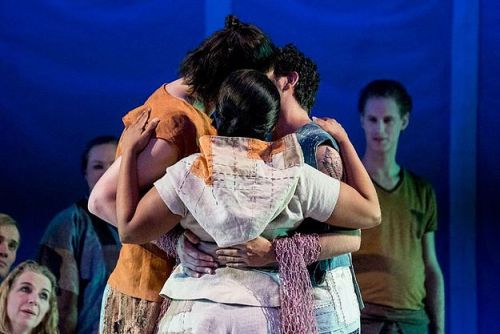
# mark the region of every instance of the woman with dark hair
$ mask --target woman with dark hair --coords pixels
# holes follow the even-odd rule
[[[148,113],[144,112],[138,120],[126,129],[122,137],[122,163],[120,169],[117,194],[117,218],[121,242],[141,244],[159,238],[179,224],[195,233],[201,240],[214,242],[220,247],[227,247],[248,241],[260,235],[270,239],[286,235],[297,228],[306,216],[325,223],[350,228],[376,226],[380,221],[380,211],[374,187],[355,152],[346,152],[346,163],[351,165],[353,171],[352,180],[353,187],[332,178],[304,164],[302,151],[295,135],[289,135],[273,142],[263,141],[273,130],[279,115],[280,97],[276,87],[263,73],[251,70],[240,70],[229,75],[222,85],[216,107],[218,136],[204,136],[200,138],[200,153],[190,155],[167,169],[167,173],[139,200],[138,172],[137,157],[146,145],[158,122],[156,118],[147,124]],[[279,333],[280,292],[290,290],[288,286],[281,290],[279,284],[280,278],[276,272],[253,269],[246,270],[224,267],[217,269],[214,275],[191,278],[184,274],[180,264],[168,279],[161,293],[173,299],[159,326],[160,333]],[[331,122],[324,122],[326,129],[336,135]],[[285,325],[281,323],[282,333],[293,333]]]
[[[46,266],[55,274],[58,286],[59,330],[63,333],[97,333],[100,314],[99,309],[94,306],[101,302],[106,282],[116,263],[121,246],[117,230],[88,211],[88,200],[85,196],[57,214],[50,222],[41,238],[38,253],[38,260],[41,264]],[[89,194],[98,180],[113,163],[117,146],[117,137],[105,135],[96,137],[88,141],[81,155],[81,172],[86,181]]]
[[[181,78],[168,84],[163,85],[150,96],[144,105],[128,113],[123,120],[126,127],[138,119],[144,110],[150,110],[150,116],[159,119],[153,138],[138,157],[138,184],[141,191],[145,191],[165,173],[165,169],[181,159],[198,151],[198,138],[204,135],[214,135],[215,131],[208,115],[214,108],[216,96],[224,79],[233,71],[245,68],[266,72],[272,68],[274,47],[271,42],[260,29],[250,24],[241,23],[235,16],[228,16],[224,28],[211,35],[195,49],[187,54],[180,67]],[[159,293],[175,262],[175,241],[179,234],[174,231],[162,240],[159,248],[157,242],[140,245],[125,244],[122,248],[117,265],[108,282],[108,286],[103,299],[103,308],[101,332],[108,333],[135,333],[148,334],[154,332],[161,309],[162,298]],[[97,184],[90,197],[89,209],[98,216],[116,226],[116,194],[119,169],[122,161],[119,156],[115,163]],[[118,156],[122,152],[119,145]]]
[[[19,264],[6,278],[0,286],[0,334],[54,334],[58,333],[57,325],[58,323],[58,313],[56,293],[56,281],[54,276],[48,268],[33,261],[28,260]]]

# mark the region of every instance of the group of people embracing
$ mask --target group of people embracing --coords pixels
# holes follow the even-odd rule
[[[214,33],[186,55],[180,66],[180,78],[158,88],[143,105],[129,112],[123,119],[126,128],[119,141],[116,160],[94,187],[89,199],[89,208],[91,212],[117,227],[123,244],[117,264],[109,279],[103,299],[99,332],[106,333],[359,333],[362,302],[352,265],[351,253],[360,249],[360,230],[374,227],[381,223],[381,212],[375,187],[342,126],[334,120],[310,118],[320,78],[315,63],[291,44],[279,48],[256,26],[240,22],[235,16],[227,16],[224,28]]]

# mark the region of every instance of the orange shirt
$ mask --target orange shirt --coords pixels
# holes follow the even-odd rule
[[[109,285],[115,290],[130,296],[151,301],[162,301],[159,294],[175,263],[175,259],[166,257],[168,256],[154,244],[140,245],[124,244],[121,249],[119,258],[116,266],[108,281]],[[180,159],[199,151],[198,146],[198,138],[205,135],[216,135],[216,130],[212,125],[209,117],[186,102],[169,94],[163,85],[153,93],[143,105],[151,108],[151,118],[157,117],[161,120],[155,130],[155,137],[169,142],[177,147]],[[123,119],[125,126],[131,125],[140,115],[141,106],[129,112]],[[120,143],[116,155],[121,155]]]

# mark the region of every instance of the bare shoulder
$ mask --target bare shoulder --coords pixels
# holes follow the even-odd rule
[[[185,100],[188,94],[189,88],[189,86],[185,84],[183,79],[181,78],[166,84],[163,86],[166,91],[171,95],[180,99],[181,99]]]
[[[342,160],[340,155],[338,151],[331,147],[327,145],[320,145],[316,151],[316,159],[318,170],[336,179],[340,180],[343,174],[343,169]]]

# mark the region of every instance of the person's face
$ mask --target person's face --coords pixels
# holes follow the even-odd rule
[[[376,152],[383,153],[396,149],[401,131],[405,129],[408,124],[409,116],[407,113],[403,118],[400,114],[398,106],[393,98],[375,97],[368,99],[365,105],[364,111],[361,115],[361,125],[364,130],[367,148],[368,149]]]
[[[11,266],[16,259],[17,251],[19,244],[20,237],[19,232],[16,226],[12,225],[0,225],[0,277],[2,278],[6,277],[10,270]]]
[[[116,149],[116,145],[112,143],[107,143],[92,147],[88,154],[88,160],[87,165],[85,171],[85,178],[91,191],[99,179],[104,173],[112,164],[114,160],[115,156]]]
[[[48,312],[50,306],[49,301],[52,290],[50,281],[45,275],[30,271],[25,271],[16,278],[7,297],[7,315],[13,332],[23,332],[32,330],[38,326]]]

